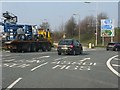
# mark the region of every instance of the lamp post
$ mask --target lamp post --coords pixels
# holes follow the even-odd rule
[[[80,14],[72,14],[74,15],[78,15],[79,20],[78,18],[78,25],[79,29],[78,32],[79,30],[78,36],[79,34],[79,42],[81,40],[80,37]]]
[[[98,18],[97,20],[98,16],[97,18],[98,13],[97,9],[98,11],[98,3],[96,1],[96,24],[95,37],[95,46],[99,45],[98,44]],[[92,2],[83,2],[88,4]]]
[[[96,35],[95,33],[96,37],[95,43],[96,47],[98,43],[97,44],[98,40],[98,36],[97,38],[98,34],[98,18],[97,20],[98,16],[97,18],[98,12],[97,13],[98,7],[98,3],[96,1]]]

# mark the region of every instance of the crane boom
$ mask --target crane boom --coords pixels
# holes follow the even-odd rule
[[[3,14],[4,19],[5,17],[4,22],[5,23],[11,23],[16,24],[17,22],[17,16],[16,16],[13,14],[7,11],[4,13]]]

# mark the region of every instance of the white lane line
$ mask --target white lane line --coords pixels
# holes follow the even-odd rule
[[[21,77],[19,78],[15,81],[9,86],[6,88],[10,88],[9,89],[16,85],[22,78]]]
[[[112,60],[113,59],[116,57],[118,57],[118,55],[114,56],[109,59],[108,60],[106,63],[109,69],[115,74],[120,77],[120,73],[119,73],[114,69],[112,67],[110,63]]]
[[[45,63],[44,63],[32,69],[31,68],[31,72],[35,70],[40,67],[45,65],[49,63],[47,62]]]

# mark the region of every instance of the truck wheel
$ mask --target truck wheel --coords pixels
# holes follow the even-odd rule
[[[42,49],[43,52],[47,51],[46,50],[46,46],[43,46]]]
[[[35,46],[33,46],[32,51],[32,52],[36,52],[37,51]]]
[[[40,51],[38,50],[40,49],[36,49],[36,52]]]
[[[13,53],[13,50],[10,50],[11,53]]]
[[[27,51],[30,52],[31,52],[31,47],[29,45]]]
[[[51,46],[52,45],[48,44],[47,49],[49,51],[51,51]]]

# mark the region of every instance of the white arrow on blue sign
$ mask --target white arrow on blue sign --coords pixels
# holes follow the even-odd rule
[[[114,28],[112,19],[102,19],[101,22],[101,36],[104,37],[109,37],[114,36]]]

